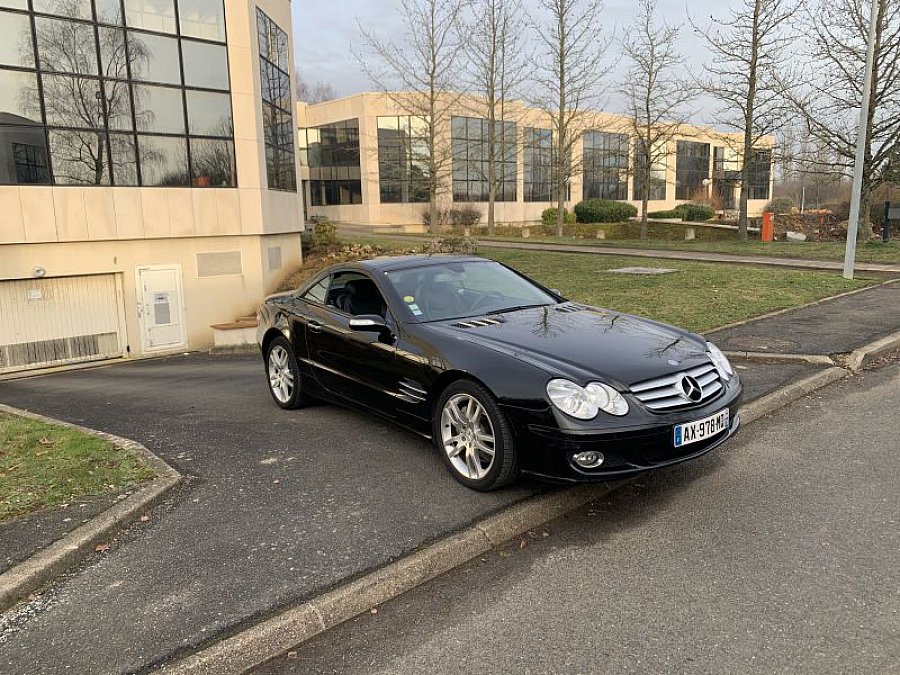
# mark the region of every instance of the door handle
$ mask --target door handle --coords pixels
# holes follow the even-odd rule
[[[316,321],[308,321],[307,327],[310,332],[317,333],[321,333],[324,329],[323,325]]]

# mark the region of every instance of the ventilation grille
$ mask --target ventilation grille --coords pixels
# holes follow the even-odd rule
[[[455,327],[467,329],[490,326],[505,323],[505,320],[498,317],[471,319],[454,323],[453,326]]]
[[[574,313],[583,311],[587,308],[584,306],[570,303],[566,303],[568,304],[558,305],[554,310],[561,313]]]
[[[409,380],[399,382],[399,385],[401,398],[409,402],[416,403],[420,403],[425,401],[427,397],[427,393],[420,383]]]
[[[268,267],[270,272],[274,272],[280,270],[282,267],[282,248],[278,246],[268,248]]]
[[[198,277],[202,278],[219,276],[242,275],[242,261],[240,251],[223,251],[221,252],[210,252],[198,253],[196,256]]]
[[[660,378],[642,382],[631,386],[631,392],[650,410],[656,412],[703,405],[720,393],[723,387],[717,371],[711,361],[697,367]],[[686,376],[694,379],[701,388],[701,396],[696,402],[686,397],[681,385],[683,380]]]
[[[12,369],[23,368],[40,364],[49,364],[118,355],[119,351],[118,337],[116,333],[97,334],[0,346],[0,369]]]

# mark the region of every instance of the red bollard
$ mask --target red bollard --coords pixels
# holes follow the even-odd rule
[[[774,241],[774,212],[765,212],[762,214],[762,218],[761,241],[770,243]]]

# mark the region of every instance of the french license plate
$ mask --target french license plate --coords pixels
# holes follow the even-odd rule
[[[680,447],[705,440],[722,432],[729,428],[729,410],[725,409],[709,417],[684,424],[674,426],[674,447]]]

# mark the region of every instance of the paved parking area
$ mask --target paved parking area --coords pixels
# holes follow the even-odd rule
[[[258,356],[214,357],[197,354],[72,372],[0,384],[1,402],[138,440],[190,478],[186,486],[151,515],[150,523],[135,525],[108,554],[97,555],[82,571],[60,582],[28,615],[0,628],[0,672],[135,672],[184,654],[271,612],[386,562],[540,490],[553,488],[533,483],[486,495],[472,492],[455,483],[428,442],[368,416],[325,404],[298,411],[282,411],[272,403]],[[748,364],[741,370],[750,399],[814,370],[812,366]]]

